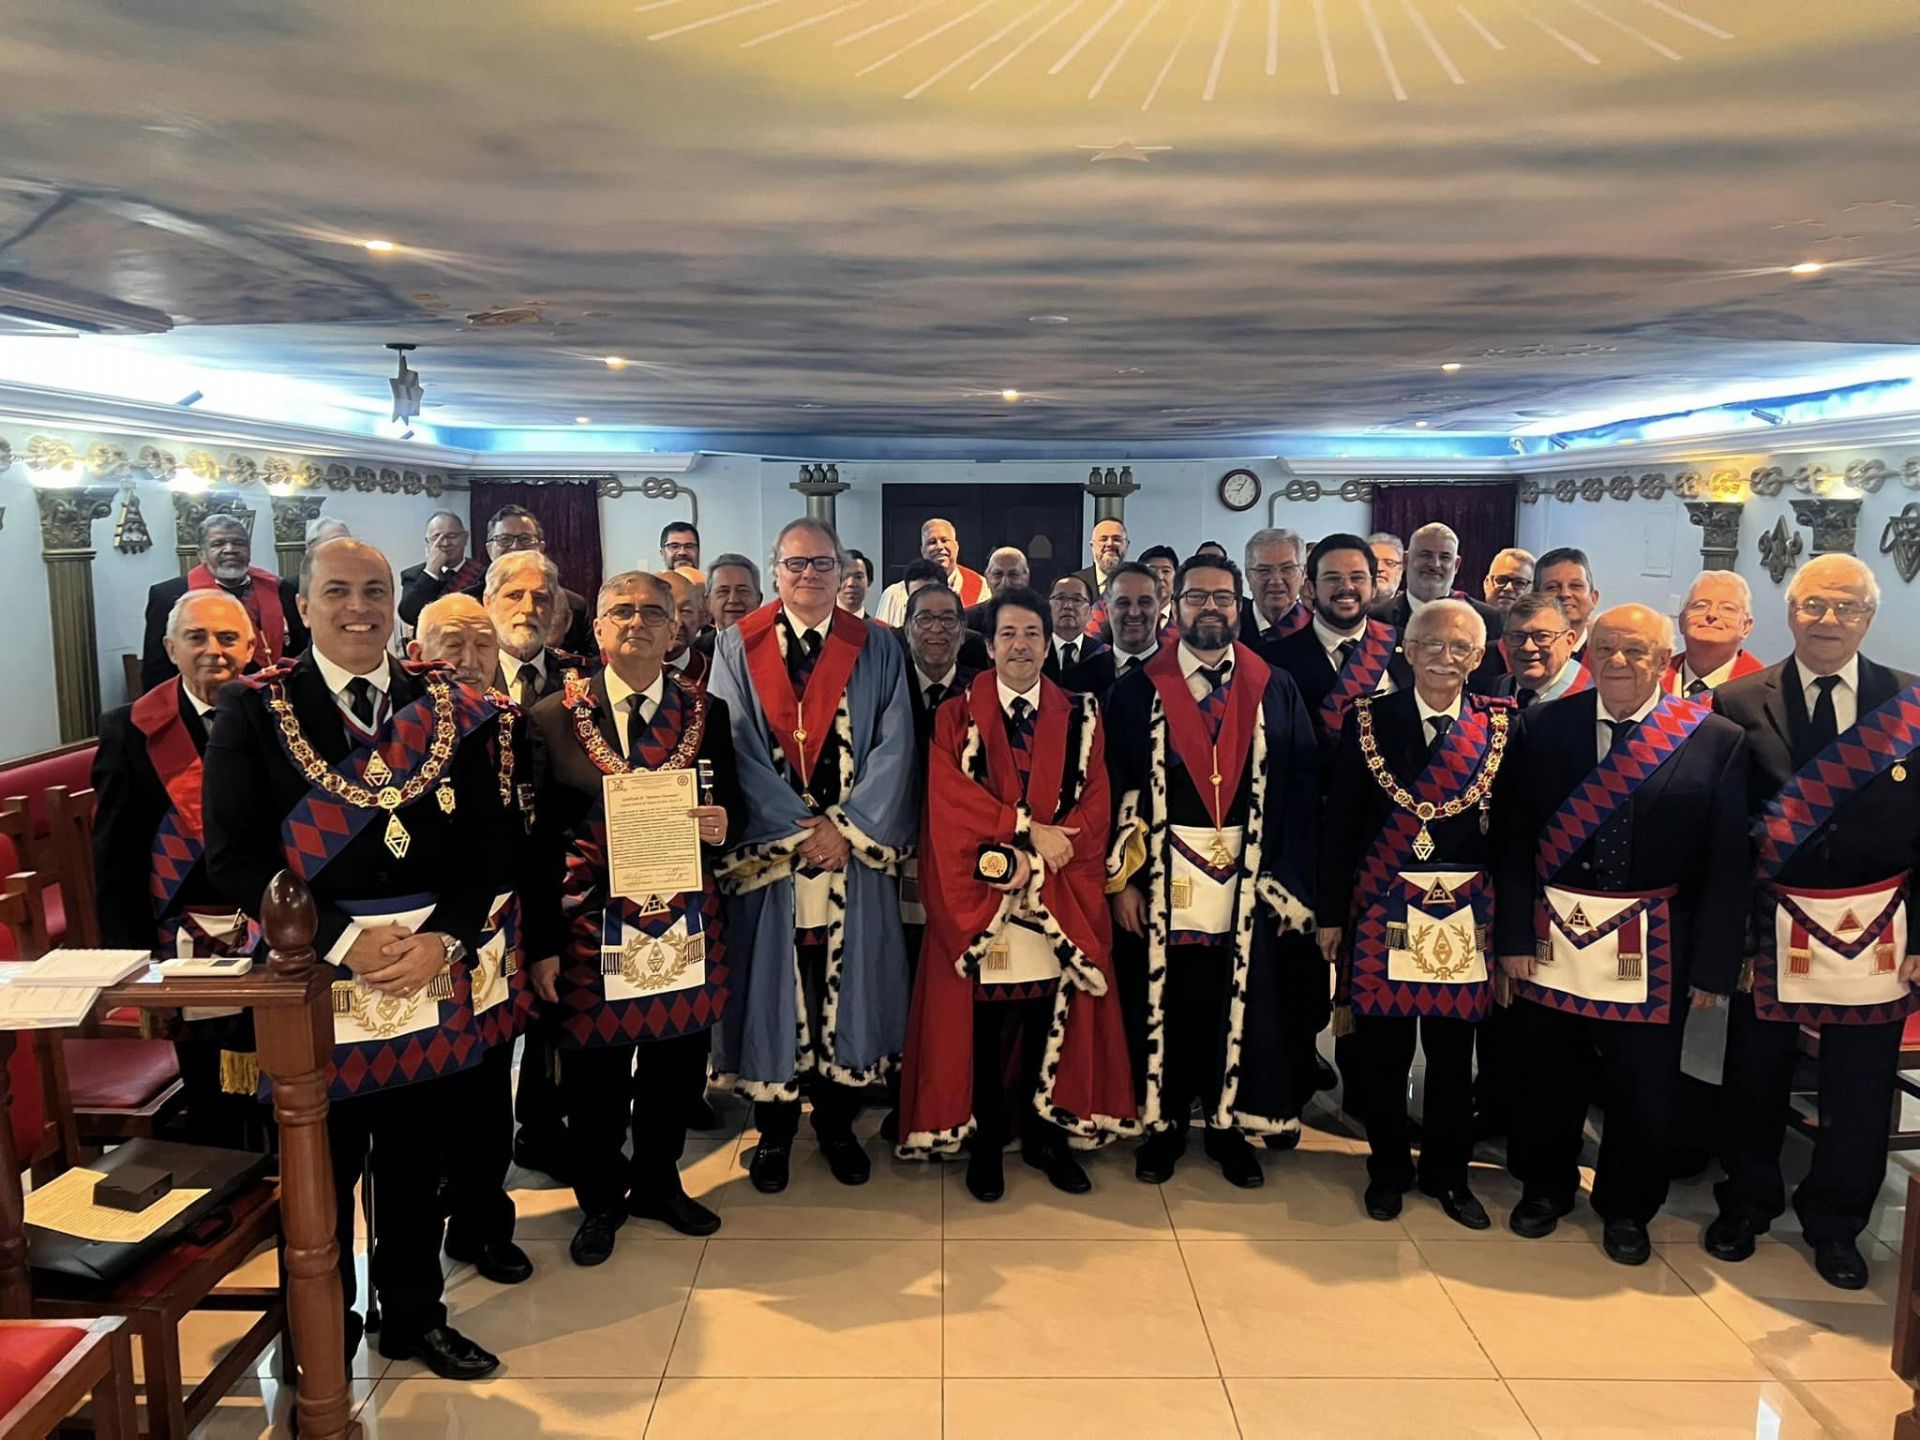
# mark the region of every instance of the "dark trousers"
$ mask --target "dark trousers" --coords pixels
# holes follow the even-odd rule
[[[555,1068],[557,1017],[550,1012],[538,1012],[525,1033],[514,1110],[522,1147],[549,1155],[566,1149],[565,1109],[554,1073]]]
[[[861,1088],[845,1086],[815,1073],[804,1081],[813,1106],[812,1123],[816,1134],[824,1138],[848,1138],[863,1106],[866,1092]],[[811,1034],[818,1040],[825,1035],[825,944],[804,944],[795,947],[801,986],[799,1002],[805,1006]],[[798,1133],[800,1101],[758,1101],[755,1106],[755,1124],[764,1142],[790,1143]]]
[[[1477,1067],[1473,1085],[1473,1108],[1482,1132],[1494,1136],[1506,1135],[1509,1125],[1510,1100],[1515,1082],[1511,1062],[1514,1006],[1495,1005],[1475,1027],[1474,1041]]]
[[[1602,1220],[1629,1219],[1645,1223],[1657,1213],[1668,1192],[1674,1106],[1686,1009],[1677,1002],[1672,1020],[1664,1025],[1589,1019],[1521,999],[1513,1007],[1513,1066],[1521,1081],[1512,1098],[1508,1144],[1509,1168],[1528,1194],[1570,1204],[1578,1190],[1578,1163],[1589,1099],[1595,1097],[1605,1113],[1592,1201]],[[1597,1056],[1597,1096],[1582,1082]],[[1686,988],[1676,983],[1675,996],[1686,996]]]
[[[1408,1189],[1416,1182],[1428,1192],[1466,1187],[1472,1146],[1472,1063],[1476,1024],[1456,1018],[1356,1016],[1354,1032],[1341,1042],[1341,1066],[1348,1105],[1365,1126],[1370,1148],[1368,1171],[1371,1180]],[[1417,1172],[1411,1155],[1407,1090],[1417,1039],[1426,1056],[1421,1146]]]
[[[449,1132],[447,1161],[448,1241],[457,1251],[512,1241],[517,1213],[505,1186],[513,1143],[512,1049],[510,1044],[490,1047],[479,1064],[445,1082],[457,1092],[446,1120]]]
[[[1167,975],[1163,995],[1165,1065],[1162,1086],[1162,1116],[1184,1134],[1189,1125],[1191,1105],[1200,1100],[1205,1116],[1210,1118],[1218,1106],[1224,1074],[1224,1028],[1232,955],[1228,946],[1169,945],[1167,952]]]
[[[1037,1114],[1032,1103],[1039,1086],[1054,1002],[1051,997],[1021,1000],[976,1000],[973,1007],[973,1110],[976,1127],[972,1145],[983,1152],[1002,1148],[1017,1134],[1025,1150],[1045,1150],[1060,1133]]]
[[[1331,970],[1310,932],[1287,932],[1278,937],[1275,948],[1280,1008],[1280,1032],[1285,1045],[1292,1092],[1302,1111],[1319,1088],[1320,1062],[1317,1047],[1318,1036],[1331,1019]]]
[[[1811,1167],[1792,1200],[1809,1244],[1854,1239],[1867,1225],[1871,1208],[1885,1177],[1902,1023],[1821,1026],[1818,1065],[1818,1130]],[[1748,994],[1732,997],[1722,1088],[1721,1160],[1728,1177],[1715,1188],[1722,1211],[1764,1227],[1786,1207],[1780,1162],[1792,1080],[1798,1056],[1798,1025],[1759,1019]]]
[[[380,1298],[387,1335],[407,1340],[446,1323],[440,1253],[444,1230],[436,1191],[445,1169],[449,1132],[460,1095],[459,1076],[419,1081],[331,1103],[327,1123],[336,1205],[336,1235],[345,1309],[353,1312],[356,1296],[353,1238],[358,1211],[353,1191],[364,1170],[370,1170],[374,1185],[375,1224],[369,1264],[370,1279]],[[349,1322],[349,1341],[359,1327]]]
[[[704,1032],[630,1044],[567,1049],[562,1055],[562,1090],[566,1104],[576,1198],[581,1210],[588,1216],[624,1211],[629,1195],[648,1199],[681,1190],[677,1166],[684,1150],[687,1127],[687,1097],[704,1084],[710,1037]],[[621,1152],[630,1128],[632,1137],[632,1160],[626,1163]]]

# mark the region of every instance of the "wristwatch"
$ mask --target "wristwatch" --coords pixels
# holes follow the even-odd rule
[[[444,963],[450,967],[455,963],[465,958],[468,952],[465,943],[453,936],[442,932],[435,932],[444,949]]]

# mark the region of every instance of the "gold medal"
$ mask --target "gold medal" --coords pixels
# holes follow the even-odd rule
[[[376,798],[376,802],[380,807],[389,811],[396,811],[406,802],[400,788],[389,786],[380,790]]]
[[[1412,843],[1412,851],[1417,859],[1424,862],[1430,859],[1434,853],[1436,846],[1427,824],[1423,821]]]
[[[370,755],[363,768],[363,776],[367,783],[377,788],[387,786],[392,778],[392,770],[379,754],[376,752]]]
[[[384,836],[384,843],[396,859],[404,859],[410,846],[410,834],[396,813],[390,813]]]
[[[442,813],[450,815],[455,812],[456,804],[456,796],[450,785],[443,781],[436,790],[436,798]]]
[[[803,747],[808,737],[804,728],[797,728],[793,730],[792,735],[795,741]]]
[[[1903,782],[1907,779],[1908,773],[1907,768],[1904,762],[1896,762],[1890,772],[1892,779],[1897,783]]]

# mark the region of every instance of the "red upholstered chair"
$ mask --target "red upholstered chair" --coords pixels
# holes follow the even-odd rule
[[[95,1318],[88,1320],[60,1321],[29,1320],[0,1321],[0,1440],[35,1440],[55,1434],[69,1417],[91,1400],[90,1423],[99,1440],[138,1440],[133,1397],[133,1369],[129,1331],[119,1318]]]
[[[99,947],[101,940],[96,910],[92,843],[96,793],[89,787],[76,790],[57,784],[44,791],[48,829],[41,855],[44,869],[50,869],[59,890],[67,944],[83,947]]]
[[[45,887],[43,902],[49,936],[53,944],[67,943],[68,917],[76,902],[62,887],[60,857],[52,838],[52,819],[48,790],[59,788],[71,793],[88,788],[96,744],[89,740],[14,760],[0,768],[0,819],[0,873],[32,869],[41,873]],[[11,858],[4,852],[7,842],[14,848]],[[74,944],[89,943],[75,938]]]

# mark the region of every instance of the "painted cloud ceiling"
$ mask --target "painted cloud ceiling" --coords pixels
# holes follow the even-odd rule
[[[415,342],[432,424],[653,426],[729,432],[1113,438],[1423,428],[1506,432],[1901,373],[1920,334],[1919,8],[1909,0],[650,0],[12,0],[0,25],[0,288],[109,300],[170,316],[164,335],[0,343],[0,378],[70,380],[80,355],[103,391],[152,360],[191,377],[217,409],[228,381],[257,409],[274,382],[383,409],[391,339]]]

